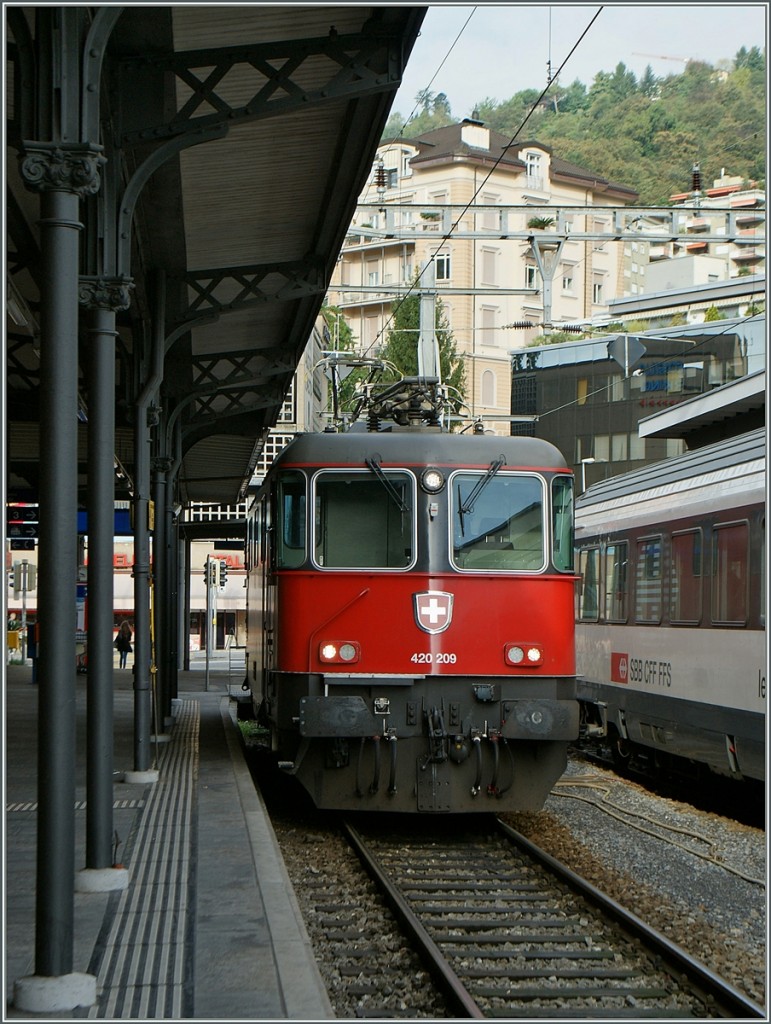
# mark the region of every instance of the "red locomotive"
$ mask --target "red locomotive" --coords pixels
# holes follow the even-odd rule
[[[568,743],[579,736],[579,709],[575,694],[572,475],[558,451],[545,441],[531,438],[449,434],[431,427],[418,430],[308,434],[298,436],[276,459],[251,508],[247,544],[249,574],[247,670],[255,712],[271,732],[273,750],[319,807],[404,812],[460,812],[538,809],[565,768]]]

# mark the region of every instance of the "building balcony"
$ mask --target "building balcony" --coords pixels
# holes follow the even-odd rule
[[[731,254],[731,260],[736,263],[748,264],[760,261],[765,259],[765,255],[764,251],[753,250],[743,250],[735,252]]]

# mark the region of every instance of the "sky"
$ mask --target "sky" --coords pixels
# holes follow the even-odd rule
[[[598,71],[612,72],[620,61],[640,78],[649,64],[658,77],[682,72],[688,58],[716,65],[722,60],[731,61],[741,46],[765,48],[767,32],[767,4],[721,3],[576,5],[572,4],[534,5],[484,3],[476,6],[452,4],[429,5],[420,34],[409,58],[403,81],[391,110],[407,117],[413,113],[417,94],[427,89],[434,93],[445,92],[457,120],[471,115],[475,103],[490,97],[500,103],[521,90],[546,87],[549,60],[553,76],[564,62],[558,81],[565,87],[577,79],[589,88]]]

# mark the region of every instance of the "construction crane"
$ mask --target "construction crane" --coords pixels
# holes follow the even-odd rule
[[[693,58],[687,58],[665,55],[657,55],[645,53],[634,52],[632,55],[664,60],[670,60],[680,62],[686,65],[691,62]]]

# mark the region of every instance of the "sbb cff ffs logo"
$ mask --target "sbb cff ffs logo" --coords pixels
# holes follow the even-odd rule
[[[627,684],[629,675],[629,661],[627,653],[619,653],[611,652],[611,680],[618,683]]]

